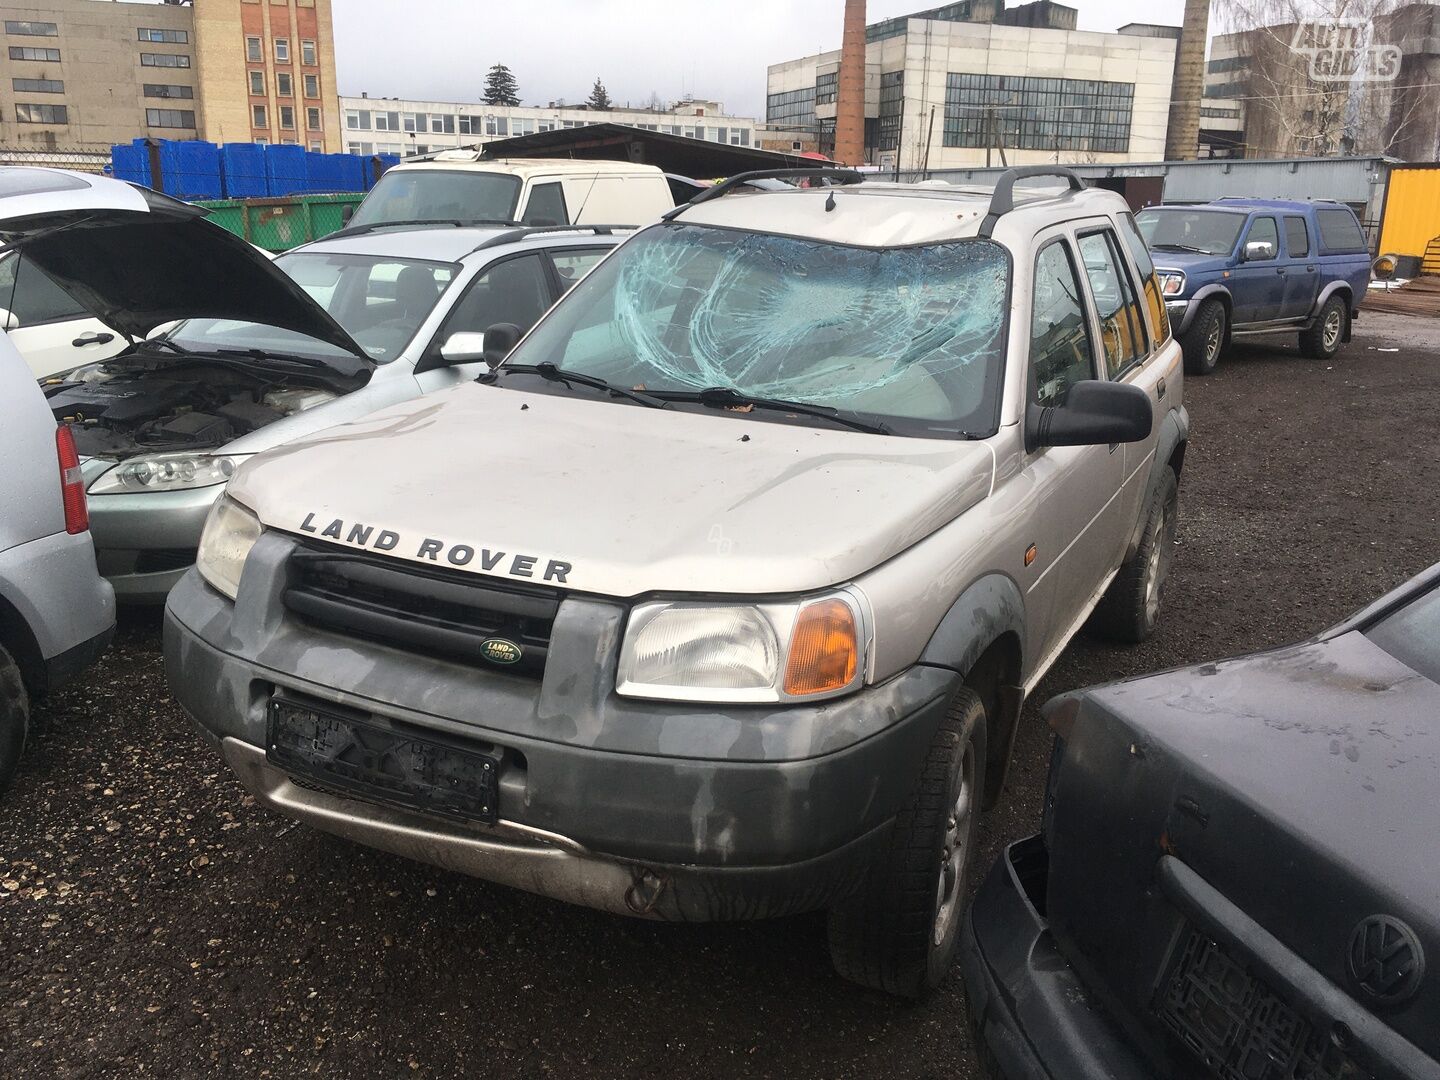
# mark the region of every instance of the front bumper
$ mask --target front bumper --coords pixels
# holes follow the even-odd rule
[[[1170,323],[1172,334],[1178,335],[1187,330],[1194,317],[1195,306],[1192,300],[1185,299],[1165,300],[1166,311]]]
[[[99,570],[111,582],[120,603],[161,604],[170,590],[193,564],[204,523],[213,504],[225,488],[223,484],[184,491],[89,496],[88,505]]]
[[[165,625],[166,671],[175,696],[260,802],[289,816],[373,846],[556,898],[619,913],[692,921],[760,918],[826,907],[856,887],[908,795],[959,678],[946,669],[919,667],[855,695],[806,706],[722,706],[630,701],[613,694],[614,660],[624,608],[604,601],[565,600],[543,679],[487,671],[317,629],[289,617],[280,598],[290,540],[267,534],[252,551],[235,606],[189,573],[169,596]],[[504,747],[497,827],[456,822],[299,786],[265,761],[266,709],[276,692],[427,731]]]
[[[1013,1080],[1141,1080],[1154,1075],[1105,1014],[1095,1006],[1079,978],[1057,949],[1046,923],[1030,896],[1043,903],[1046,854],[1038,834],[1009,846],[985,878],[967,914],[961,931],[960,960],[976,1034],[1004,1077]]]

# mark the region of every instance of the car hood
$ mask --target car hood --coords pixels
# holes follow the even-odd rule
[[[893,437],[674,408],[667,410],[470,384],[385,410],[264,453],[241,468],[230,483],[230,495],[256,512],[267,526],[314,539],[376,550],[392,557],[501,577],[561,583],[568,589],[613,596],[672,591],[740,594],[795,593],[845,582],[906,549],[986,496],[994,473],[993,454],[986,444]]]
[[[204,317],[255,322],[292,331],[338,346],[374,365],[351,336],[292,279],[246,241],[204,219],[209,211],[148,190],[110,179],[39,169],[0,169],[0,240],[37,266],[84,309],[133,340],[141,338],[163,322]]]
[[[1150,250],[1156,267],[1160,270],[1179,270],[1191,275],[1219,270],[1226,262],[1228,256],[1177,251],[1161,248]]]

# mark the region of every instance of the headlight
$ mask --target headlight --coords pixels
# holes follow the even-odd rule
[[[638,605],[632,612],[621,652],[616,691],[625,696],[689,701],[761,702],[828,697],[853,689],[864,679],[865,623],[858,600],[846,591],[798,601],[747,605],[694,602],[655,602]]]
[[[239,464],[252,455],[209,455],[178,453],[133,458],[123,461],[99,476],[87,491],[91,495],[196,489],[226,483]]]
[[[245,507],[227,496],[222,496],[213,506],[207,519],[198,549],[196,564],[201,576],[216,589],[233,600],[236,596],[243,567],[251,549],[263,531],[260,520]]]
[[[1165,271],[1157,271],[1157,275],[1160,281],[1162,294],[1167,297],[1180,295],[1184,291],[1185,281],[1185,276],[1183,272]]]

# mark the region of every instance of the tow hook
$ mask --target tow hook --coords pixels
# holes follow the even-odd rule
[[[668,878],[657,875],[654,871],[647,869],[638,874],[624,895],[626,906],[637,915],[646,915],[651,914],[664,892],[668,884]]]

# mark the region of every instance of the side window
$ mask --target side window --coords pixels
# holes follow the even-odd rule
[[[523,219],[523,225],[564,225],[570,223],[562,188],[559,182],[536,184],[531,190]]]
[[[1030,395],[1033,403],[1043,407],[1062,404],[1070,387],[1078,382],[1094,378],[1094,362],[1080,287],[1068,243],[1058,239],[1042,248],[1036,259],[1030,347]]]
[[[1307,256],[1309,252],[1309,239],[1307,223],[1303,216],[1286,216],[1284,220],[1287,251],[1289,256],[1293,258],[1301,258]]]
[[[1132,363],[1146,355],[1146,346],[1140,311],[1133,285],[1120,257],[1114,233],[1107,229],[1079,237],[1080,251],[1101,326],[1102,342],[1108,378],[1115,378]]]
[[[1151,317],[1151,324],[1154,329],[1156,341],[1161,342],[1168,340],[1171,334],[1168,316],[1150,252],[1132,215],[1127,212],[1119,217],[1120,233],[1141,275],[1143,291]]]
[[[568,248],[549,251],[550,256],[560,278],[562,290],[566,291],[582,278],[609,252],[610,248],[590,249],[581,249]]]
[[[0,307],[10,310],[15,317],[17,326],[22,327],[48,322],[84,318],[90,316],[88,312],[27,259],[17,255],[0,260]]]
[[[1324,250],[1329,253],[1356,253],[1367,250],[1365,236],[1353,212],[1348,209],[1317,209],[1316,215]]]
[[[1248,245],[1259,242],[1271,244],[1272,258],[1278,251],[1278,234],[1274,218],[1266,216],[1254,218],[1247,235],[1242,253],[1248,249]]]
[[[512,323],[527,331],[551,304],[550,284],[542,256],[537,253],[504,260],[493,265],[473,279],[464,294],[446,318],[438,336],[441,343],[454,333],[463,331],[482,333],[494,324],[505,322]]]

